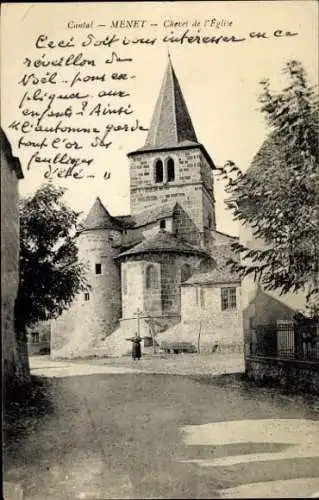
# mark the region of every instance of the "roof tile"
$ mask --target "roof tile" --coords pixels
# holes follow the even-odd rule
[[[162,229],[157,233],[149,238],[146,239],[129,250],[121,253],[117,258],[121,258],[127,256],[131,256],[146,253],[168,252],[192,254],[203,255],[210,259],[210,255],[202,248],[196,247],[181,239]]]
[[[155,108],[150,127],[146,140],[145,147],[160,147],[164,145],[171,146],[186,141],[190,141],[194,143],[198,143],[196,135],[186,104],[176,75],[170,59],[165,73],[160,92]]]
[[[227,283],[240,282],[240,278],[238,274],[234,272],[232,272],[229,263],[227,266],[227,263],[231,258],[235,260],[236,256],[230,245],[220,245],[213,248],[212,253],[212,257],[217,263],[217,267],[207,272],[195,273],[182,285],[208,284],[221,283]]]
[[[102,203],[99,197],[97,197],[95,202],[92,207],[83,223],[81,225],[81,230],[83,231],[87,230],[100,229],[114,229],[121,230],[120,225],[116,218],[111,216]]]

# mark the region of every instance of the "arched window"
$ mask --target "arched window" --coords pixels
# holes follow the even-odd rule
[[[158,183],[162,183],[163,181],[163,164],[162,160],[158,159],[155,164],[155,182]]]
[[[122,276],[122,288],[124,296],[126,293],[127,295],[127,276],[126,269],[123,269]]]
[[[167,162],[167,181],[170,182],[174,181],[175,179],[175,171],[174,160],[171,158],[169,158]]]
[[[156,269],[154,265],[149,265],[146,270],[146,289],[157,289],[158,287],[158,274]]]
[[[188,264],[184,264],[181,269],[181,282],[183,282],[187,280],[191,277],[192,273],[192,269],[190,265]]]

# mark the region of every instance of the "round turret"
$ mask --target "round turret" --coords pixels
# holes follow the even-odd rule
[[[75,299],[71,307],[54,323],[54,344],[51,348],[59,355],[58,351],[65,352],[66,357],[90,354],[90,351],[115,330],[121,315],[121,288],[120,265],[113,259],[119,254],[121,242],[121,228],[116,219],[110,216],[98,197],[78,233],[78,241],[79,259],[86,267],[86,275],[89,286],[85,292],[81,292]]]

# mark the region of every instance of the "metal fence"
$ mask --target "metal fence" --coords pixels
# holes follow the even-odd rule
[[[298,323],[291,321],[278,321],[273,324],[263,324],[251,330],[251,335],[250,354],[255,356],[274,357],[281,359],[290,359],[304,361],[319,361],[319,325],[317,321],[309,320],[302,323]]]

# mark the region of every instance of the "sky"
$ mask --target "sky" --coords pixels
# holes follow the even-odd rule
[[[150,122],[168,59],[168,48],[199,142],[204,145],[216,165],[222,165],[230,159],[245,171],[269,131],[262,116],[257,99],[260,80],[269,78],[274,89],[280,90],[285,83],[282,74],[283,65],[292,58],[302,62],[311,83],[318,84],[318,5],[315,1],[293,1],[259,2],[128,2],[21,4],[3,4],[1,18],[1,125],[12,144],[13,152],[20,159],[25,176],[19,187],[21,196],[32,194],[43,182],[43,169],[36,164],[27,170],[31,149],[17,147],[21,133],[9,127],[13,120],[21,120],[21,112],[18,108],[23,94],[28,87],[17,84],[27,69],[24,59],[37,57],[58,58],[67,53],[65,48],[35,49],[35,41],[41,33],[54,41],[75,37],[76,46],[90,34],[101,40],[111,34],[132,39],[137,36],[157,39],[153,45],[138,44],[126,46],[114,45],[117,54],[133,61],[112,66],[135,76],[127,82],[109,82],[104,86],[100,83],[77,83],[73,90],[86,90],[92,96],[88,108],[98,104],[97,91],[103,88],[120,87],[131,93],[130,98],[120,102],[130,103],[135,112],[130,118],[137,119],[147,128]],[[53,180],[67,187],[66,201],[75,209],[87,212],[98,195],[112,215],[129,214],[129,163],[127,153],[144,145],[147,132],[138,131],[133,133],[120,132],[112,134],[112,146],[108,148],[91,148],[83,138],[87,155],[94,158],[95,178],[58,180]],[[238,235],[238,227],[224,203],[224,185],[219,180],[215,185],[217,229]],[[181,36],[186,30],[202,36],[232,36],[245,38],[244,42],[196,43],[163,43],[163,37],[168,35]],[[101,73],[105,70],[104,59],[112,54],[113,47],[90,47],[83,49],[84,56],[95,58],[96,68],[86,68],[87,73]],[[105,117],[77,116],[75,124],[101,124]],[[138,27],[133,28],[110,26],[118,20],[139,20]],[[275,30],[298,34],[294,36],[274,37]],[[87,22],[91,27],[78,29],[67,26]],[[266,38],[252,38],[250,33],[265,33]],[[71,69],[63,67],[58,76],[64,77]],[[102,175],[106,170],[112,174],[106,181]],[[201,24],[196,27],[191,25],[196,20]],[[57,89],[65,90],[62,83]],[[110,104],[115,105],[117,101],[113,99]],[[181,23],[173,28],[172,23]]]

